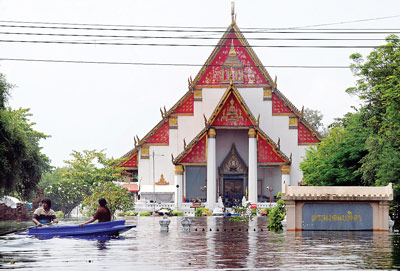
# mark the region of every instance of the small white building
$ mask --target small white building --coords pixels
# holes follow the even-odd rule
[[[321,136],[303,118],[303,113],[299,110],[278,90],[276,80],[272,79],[240,31],[232,16],[232,22],[194,80],[190,80],[188,92],[170,109],[162,111],[162,120],[142,139],[137,138],[134,148],[122,157],[127,159],[120,166],[125,167],[128,178],[137,182],[141,201],[174,202],[179,210],[179,204],[185,201],[201,200],[205,202],[207,207],[213,210],[220,195],[226,205],[247,196],[251,202],[269,201],[270,196],[274,197],[282,188],[284,184],[295,185],[303,179],[299,164],[305,156],[305,151],[308,146],[320,142]]]

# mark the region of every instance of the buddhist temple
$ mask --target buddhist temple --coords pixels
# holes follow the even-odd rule
[[[140,201],[173,202],[179,210],[180,203],[201,199],[210,210],[214,209],[220,196],[226,205],[245,197],[252,202],[266,202],[278,194],[285,185],[296,186],[303,178],[299,167],[308,146],[318,143],[322,138],[315,129],[304,120],[302,111],[297,109],[283,94],[277,87],[277,79],[273,80],[249,44],[236,24],[234,12],[232,10],[232,22],[194,79],[190,79],[187,93],[170,108],[161,110],[161,120],[142,139],[135,137],[135,147],[123,156],[124,160],[119,166],[126,168],[126,177],[137,185]]]

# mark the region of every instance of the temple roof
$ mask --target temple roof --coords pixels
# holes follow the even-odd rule
[[[168,111],[164,108],[161,112],[162,118],[160,122],[140,140],[138,138],[134,148],[122,157],[123,158],[131,155],[144,144],[155,145],[169,145],[169,117],[180,115],[194,115],[194,90],[204,87],[225,87],[234,83],[236,87],[260,87],[272,89],[276,102],[278,113],[297,116],[299,120],[299,126],[302,129],[299,133],[299,144],[313,144],[320,141],[322,137],[311,125],[304,120],[303,115],[277,88],[276,81],[274,82],[243,35],[233,19],[231,24],[227,29],[209,57],[193,81],[189,78],[189,90]],[[221,116],[221,110],[226,112],[227,108],[222,108],[221,102],[220,105],[212,115],[208,125],[215,126],[215,128],[228,127],[228,116]],[[246,113],[250,111],[237,91],[233,93],[225,93],[224,98],[237,108],[245,107]],[[238,115],[239,126],[243,128],[253,126],[258,128],[258,124],[253,115],[251,113],[246,115],[240,115],[246,120],[241,122],[240,116]]]
[[[135,148],[134,148],[122,156],[121,159],[123,161],[118,162],[117,165],[119,167],[123,167],[131,169],[137,169],[138,165],[138,150]]]
[[[196,137],[186,146],[184,146],[184,150],[174,159],[172,160],[173,164],[188,164],[186,163],[201,165],[205,165],[207,156],[206,158],[207,130],[208,130],[205,126]]]
[[[296,116],[299,118],[299,123],[303,124],[304,126],[312,135],[314,137],[318,140],[318,142],[322,140],[322,137],[316,129],[304,119],[303,112],[298,110],[275,86],[273,92],[276,96],[284,105],[286,107]],[[311,143],[315,143],[317,142],[313,142]]]
[[[259,161],[260,164],[290,164],[291,162],[289,158],[280,150],[278,145],[264,132],[258,127],[258,122],[255,118],[245,102],[233,84],[232,84],[228,87],[220,101],[216,107],[209,120],[205,120],[205,126],[202,130],[184,149],[173,161],[174,164],[185,164],[189,163],[204,164],[206,163],[206,146],[207,132],[210,128],[221,129],[246,129],[253,128],[257,131],[258,142],[266,142],[262,145],[258,144],[258,148],[265,148],[260,152],[265,154],[265,156],[258,156],[258,159],[268,157],[269,160]],[[197,156],[199,160],[184,160],[189,156],[193,156],[193,151],[200,151],[202,149],[201,156]],[[229,107],[233,107],[231,111],[229,111]],[[231,114],[228,117],[228,110]],[[195,148],[199,146],[198,150]]]
[[[223,75],[222,67],[231,65],[238,66],[242,63],[242,68],[243,78],[241,78],[241,87],[249,86],[251,87],[270,86],[273,82],[270,76],[258,58],[234,21],[233,21],[220,40],[194,80],[192,86],[198,87],[205,86],[215,86],[215,87],[229,84],[229,80],[225,80],[220,76]]]
[[[247,127],[253,127],[257,126],[257,122],[246,103],[237,90],[235,86],[232,83],[225,92],[210,118],[207,122],[207,126],[211,126],[217,128],[222,128],[233,127],[238,128]]]

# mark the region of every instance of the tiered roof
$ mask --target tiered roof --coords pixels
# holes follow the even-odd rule
[[[189,80],[189,89],[181,99],[169,110],[162,111],[162,120],[147,134],[142,139],[138,141],[134,148],[122,157],[130,157],[133,153],[137,152],[137,148],[144,144],[149,145],[169,145],[169,117],[181,115],[194,115],[194,90],[206,87],[227,88],[231,83],[238,87],[260,87],[272,90],[273,115],[286,115],[298,118],[298,145],[314,144],[320,141],[322,138],[316,130],[304,120],[303,115],[277,88],[276,84],[260,61],[234,21],[233,19],[231,24],[228,28],[215,48],[193,81]],[[210,125],[218,127],[232,127],[237,125],[229,125],[227,114],[229,105],[240,109],[243,105],[243,100],[239,101],[236,94],[230,94],[234,96],[224,96],[229,103],[223,102],[224,108],[218,107],[210,119]],[[258,125],[251,113],[251,118],[243,113],[239,114],[236,122],[241,128],[253,126],[259,130]],[[200,140],[197,136],[193,141]],[[198,136],[202,136],[201,132]]]

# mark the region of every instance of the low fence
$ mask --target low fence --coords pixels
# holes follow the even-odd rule
[[[162,208],[169,208],[173,210],[177,210],[176,205],[175,203],[154,203],[140,202],[136,202],[135,205],[135,211],[140,212],[144,212],[146,211],[151,212],[156,211]],[[181,203],[180,206],[179,211],[182,211],[184,215],[194,215],[195,208],[191,207],[194,205],[191,203]],[[258,203],[257,204],[257,208],[262,208],[260,209],[268,208],[272,208],[276,206],[276,202],[269,203],[262,202]]]

